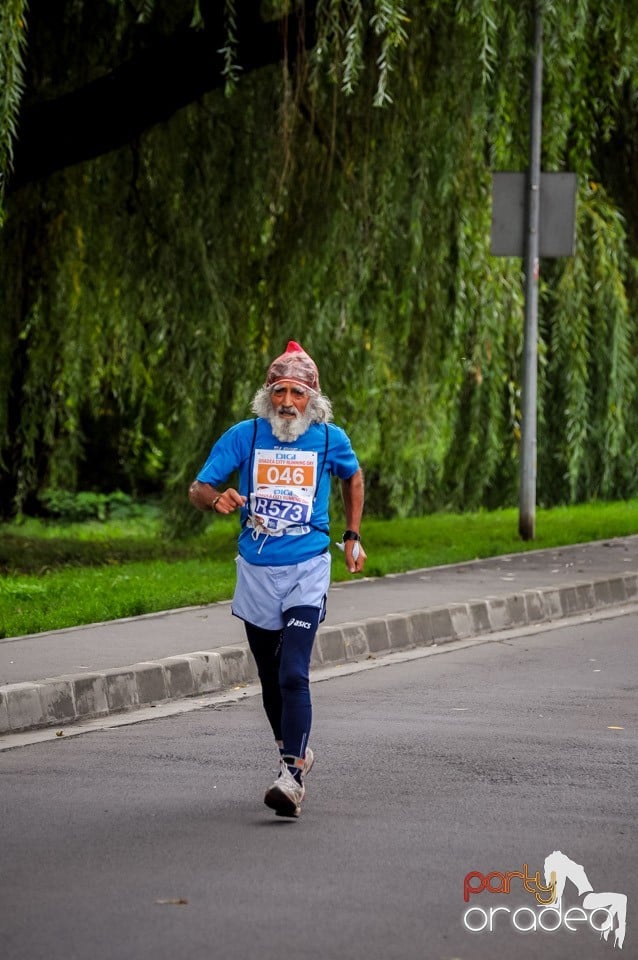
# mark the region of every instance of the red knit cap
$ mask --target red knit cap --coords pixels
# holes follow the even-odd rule
[[[285,352],[272,361],[268,369],[265,387],[270,387],[283,380],[294,382],[318,392],[320,389],[318,368],[313,360],[297,342],[290,340]]]

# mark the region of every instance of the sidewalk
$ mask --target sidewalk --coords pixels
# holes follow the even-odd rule
[[[329,593],[327,618],[318,633],[313,656],[313,667],[370,657],[418,646],[475,636],[508,628],[547,621],[638,601],[638,536],[634,536],[415,571],[405,574],[335,584]],[[242,623],[232,616],[229,601],[24,637],[0,639],[0,734],[98,717],[169,700],[208,693],[256,679],[256,672],[245,642]]]

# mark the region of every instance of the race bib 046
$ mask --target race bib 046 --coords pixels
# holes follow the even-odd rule
[[[251,496],[251,510],[253,517],[271,533],[282,533],[288,527],[309,524],[311,516],[317,477],[317,451],[293,451],[256,449],[253,470],[253,492]]]

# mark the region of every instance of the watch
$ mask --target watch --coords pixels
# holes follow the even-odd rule
[[[343,535],[342,540],[345,544],[346,541],[352,540],[360,542],[362,537],[356,532],[352,530],[346,530]]]

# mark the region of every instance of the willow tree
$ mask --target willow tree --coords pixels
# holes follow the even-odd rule
[[[532,4],[502,0],[319,0],[311,2],[140,3],[30,2],[11,1],[0,23],[3,76],[12,78],[3,101],[2,163],[9,179],[0,267],[7,305],[0,319],[3,355],[0,388],[4,512],[21,509],[46,486],[160,489],[173,531],[190,522],[183,492],[216,433],[236,417],[249,415],[249,400],[270,359],[292,336],[315,356],[337,414],[352,435],[367,472],[370,507],[387,515],[515,503],[518,471],[523,293],[520,261],[490,257],[490,170],[525,168]],[[542,265],[538,500],[547,504],[635,494],[638,414],[636,379],[636,184],[638,60],[638,5],[632,1],[545,0],[544,170],[575,169],[579,178],[577,256]],[[107,76],[131,108],[128,131],[110,119],[109,148],[100,154],[100,124],[68,124],[67,146],[38,158],[38,134],[59,107],[96,95],[109,117]],[[164,94],[157,105],[149,79],[164,73]]]

